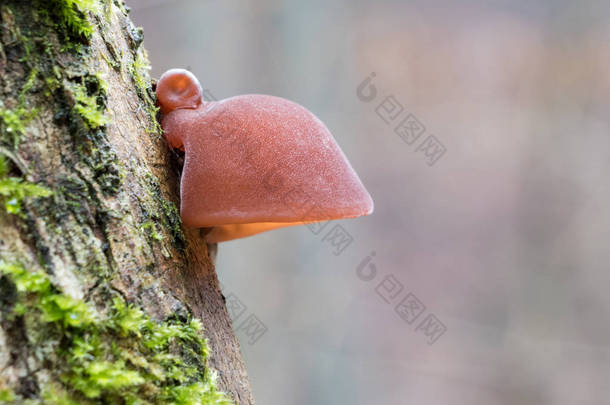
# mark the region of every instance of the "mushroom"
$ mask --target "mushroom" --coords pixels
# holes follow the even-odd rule
[[[212,228],[206,237],[208,242],[220,242],[248,236],[280,227],[367,215],[373,212],[373,201],[327,128],[319,119],[302,106],[282,98],[266,95],[242,95],[218,101],[204,102],[201,85],[193,74],[183,69],[171,69],[163,74],[157,84],[156,92],[162,115],[163,135],[170,147],[184,150],[185,158],[180,187],[181,197],[180,212],[185,227]]]

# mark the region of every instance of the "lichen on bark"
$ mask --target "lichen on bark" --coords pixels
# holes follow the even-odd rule
[[[129,21],[127,10],[120,0],[37,0],[32,2],[1,0],[0,13],[0,274],[0,401],[22,403],[223,403],[224,397],[217,390],[225,390],[237,403],[253,403],[243,363],[206,245],[198,230],[183,229],[177,207],[179,168],[160,136],[146,54],[142,45],[142,32]],[[208,346],[198,325],[204,326]],[[213,377],[218,369],[218,389]]]

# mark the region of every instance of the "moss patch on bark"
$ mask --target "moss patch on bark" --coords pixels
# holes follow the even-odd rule
[[[206,340],[201,337],[202,327],[197,319],[177,317],[160,322],[154,321],[140,309],[127,304],[121,296],[107,289],[107,299],[113,303],[103,312],[91,304],[63,293],[53,285],[48,275],[41,271],[29,271],[19,264],[0,262],[0,282],[4,295],[1,323],[22,323],[28,330],[28,340],[20,343],[36,357],[44,359],[46,369],[51,371],[45,386],[41,387],[42,403],[83,404],[103,403],[134,404],[231,404],[230,400],[216,389],[216,375],[204,366],[209,351]],[[14,401],[23,401],[22,397],[5,389],[1,395]]]

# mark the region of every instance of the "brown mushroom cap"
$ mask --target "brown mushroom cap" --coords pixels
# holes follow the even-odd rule
[[[366,215],[373,211],[373,201],[325,125],[309,111],[296,103],[277,97],[262,95],[243,95],[212,103],[204,103],[194,108],[175,108],[164,116],[162,124],[167,139],[184,146],[185,160],[181,182],[181,214],[184,224],[191,227],[214,227],[207,237],[210,242],[219,242],[247,236],[279,227]],[[171,105],[180,104],[171,99]]]

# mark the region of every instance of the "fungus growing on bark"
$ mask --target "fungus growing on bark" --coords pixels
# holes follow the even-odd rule
[[[157,98],[163,115],[162,124],[165,139],[171,147],[184,150],[185,158],[181,181],[181,200],[180,211],[183,222],[187,227],[214,228],[206,235],[209,242],[220,242],[243,237],[280,227],[367,215],[373,211],[373,201],[327,128],[320,120],[305,108],[293,102],[277,97],[265,95],[242,95],[218,101],[204,102],[200,83],[192,73],[181,69],[172,69],[163,74],[157,85]]]

